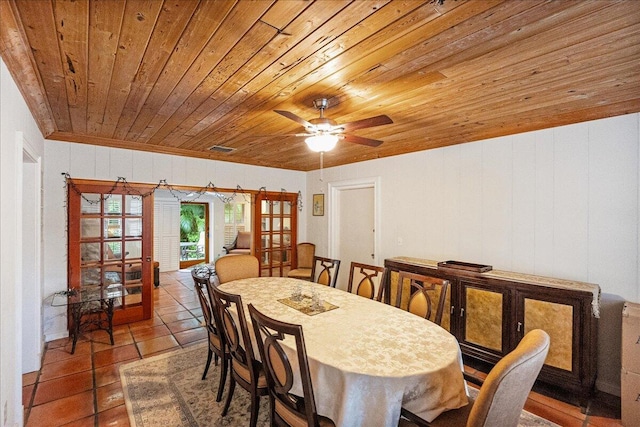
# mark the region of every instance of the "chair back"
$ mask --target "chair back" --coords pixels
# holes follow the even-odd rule
[[[252,345],[240,295],[225,292],[216,287],[211,287],[215,307],[217,305],[220,314],[221,326],[226,345],[232,360],[232,369],[249,384],[257,384],[259,375],[259,362],[255,361]],[[232,311],[237,312],[237,317],[233,315]]]
[[[467,427],[512,426],[514,427],[518,425],[522,409],[546,358],[549,349],[550,339],[547,333],[539,329],[534,329],[526,334],[515,349],[504,357],[492,368],[480,389],[467,421]]]
[[[446,297],[449,286],[449,281],[442,279],[413,273],[404,271],[400,271],[398,277],[398,290],[396,294],[396,307],[401,307],[402,301],[402,295],[404,291],[404,281],[409,279],[409,295],[406,310],[412,313],[432,321],[441,326]]]
[[[332,259],[318,256],[314,256],[314,260],[311,275],[312,281],[335,288],[337,280],[340,263],[340,260]]]
[[[210,279],[208,274],[202,270],[193,269],[191,272],[194,283],[194,287],[202,310],[206,328],[210,334],[212,333],[218,337],[217,326],[214,318],[214,314],[210,300],[208,296],[205,292],[209,293]]]
[[[253,305],[249,303],[249,310],[253,328],[266,376],[271,402],[271,413],[272,425],[305,426],[319,426],[319,419],[316,409],[303,332],[301,325],[287,323],[273,319],[259,312]],[[296,359],[288,357],[281,344],[284,339],[295,341],[297,359],[298,363],[292,366],[291,359]],[[294,382],[294,375],[300,377],[302,385],[302,397],[291,394],[290,391]]]
[[[313,262],[315,254],[315,244],[307,242],[297,244],[296,250],[297,254],[297,269],[306,268],[311,269],[313,265]]]
[[[218,278],[220,284],[239,279],[248,278],[259,277],[259,261],[255,256],[251,255],[228,255],[218,258],[215,263],[215,272]]]
[[[367,298],[380,300],[382,296],[382,286],[384,278],[385,268],[356,262],[351,262],[350,274],[348,284],[348,292],[356,294]]]
[[[235,248],[240,249],[250,249],[251,243],[251,232],[249,231],[239,231],[236,238],[235,243]]]

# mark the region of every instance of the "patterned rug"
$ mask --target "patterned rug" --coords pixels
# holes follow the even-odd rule
[[[205,381],[201,380],[207,353],[206,345],[198,345],[120,366],[120,375],[131,426],[141,427],[169,426],[174,427],[245,426],[249,425],[249,393],[237,385],[227,416],[220,416],[227,394],[228,382],[221,402],[215,402],[220,368],[212,363]],[[527,412],[523,410],[519,427],[548,427],[557,425]],[[268,397],[261,397],[257,427],[269,427],[269,412]]]

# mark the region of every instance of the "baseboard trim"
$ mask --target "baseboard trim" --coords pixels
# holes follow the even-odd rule
[[[615,384],[610,382],[600,381],[596,380],[596,389],[603,392],[617,397],[621,397],[621,388],[620,384]]]
[[[48,342],[63,338],[68,338],[69,336],[68,330],[64,332],[60,332],[51,334],[45,334],[45,342]]]

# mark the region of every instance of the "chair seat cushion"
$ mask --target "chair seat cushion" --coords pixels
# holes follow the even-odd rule
[[[233,370],[247,383],[251,383],[251,379],[249,370],[244,366],[234,361],[232,363]],[[267,384],[265,375],[264,371],[260,368],[257,384],[257,388],[266,388]]]
[[[311,277],[311,269],[309,268],[300,268],[298,269],[290,270],[287,276],[291,278],[310,279]]]
[[[443,412],[431,422],[427,425],[434,427],[462,427],[466,426],[469,415],[474,403],[473,397],[469,397],[469,404],[463,407]],[[398,427],[416,427],[419,425],[401,417]]]
[[[275,402],[275,406],[274,410],[289,426],[294,427],[307,427],[308,425],[306,419],[301,417],[296,413],[283,404],[280,400],[276,399]],[[318,415],[318,419],[320,427],[335,427],[335,423],[330,419],[322,415]]]

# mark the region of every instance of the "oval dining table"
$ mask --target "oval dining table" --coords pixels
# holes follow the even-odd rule
[[[339,426],[397,426],[402,406],[429,422],[446,410],[458,408],[467,404],[467,390],[462,373],[462,357],[458,342],[447,330],[423,318],[386,304],[323,285],[291,278],[261,277],[233,281],[220,285],[221,290],[241,296],[254,346],[254,353],[258,352],[247,307],[250,302],[265,315],[286,322],[302,325],[318,414],[330,417]],[[308,313],[309,307],[294,307],[301,304],[290,300],[295,289],[300,289],[308,303],[314,291],[322,301],[323,309]],[[289,357],[296,363],[295,344],[284,345]],[[298,377],[291,392],[302,394]]]

